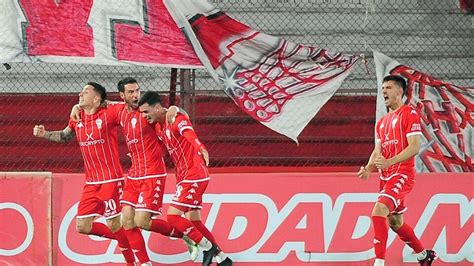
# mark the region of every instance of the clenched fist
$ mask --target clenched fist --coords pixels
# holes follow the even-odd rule
[[[360,179],[366,180],[368,179],[370,175],[370,171],[368,167],[364,166],[361,166],[360,169],[357,174]]]
[[[45,135],[45,131],[46,133],[44,126],[42,125],[35,125],[35,127],[33,129],[33,135],[37,137],[44,137]]]

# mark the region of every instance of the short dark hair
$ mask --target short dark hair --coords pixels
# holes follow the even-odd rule
[[[119,92],[124,92],[125,88],[124,90],[125,85],[129,84],[138,83],[136,79],[131,77],[127,77],[119,81],[117,85],[117,88]]]
[[[140,98],[138,102],[138,106],[140,106],[146,103],[151,106],[153,106],[157,104],[161,104],[161,99],[160,95],[156,92],[152,91],[147,91],[142,94],[141,94]]]
[[[103,103],[106,99],[107,96],[105,87],[95,82],[89,82],[85,85],[89,85],[93,87],[93,90],[99,94],[101,98],[101,103]]]
[[[388,75],[383,78],[383,82],[394,81],[398,86],[402,87],[403,91],[403,97],[406,93],[407,87],[406,80],[402,77],[398,75]]]

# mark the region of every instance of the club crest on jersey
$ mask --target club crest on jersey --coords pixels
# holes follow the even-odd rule
[[[137,119],[136,118],[132,118],[131,121],[132,128],[136,129],[135,128],[137,123]]]
[[[396,117],[395,119],[393,119],[391,123],[393,128],[394,126],[395,128],[395,126],[398,120]]]
[[[103,119],[98,118],[95,122],[98,129],[101,129],[103,121],[101,120]]]
[[[169,140],[171,140],[171,136],[170,131],[169,129],[166,129],[165,132],[166,135]]]

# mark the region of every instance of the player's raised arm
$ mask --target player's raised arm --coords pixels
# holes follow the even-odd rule
[[[33,129],[33,135],[37,137],[44,138],[50,141],[59,142],[67,142],[71,140],[75,135],[75,133],[68,127],[62,130],[58,131],[47,131],[43,125],[36,125]]]

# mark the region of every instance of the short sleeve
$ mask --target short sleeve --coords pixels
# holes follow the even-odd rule
[[[405,132],[407,137],[413,135],[418,135],[422,134],[421,130],[421,126],[420,117],[416,110],[410,107],[407,112],[407,116]]]
[[[74,120],[71,118],[70,118],[68,123],[68,127],[73,131],[74,131],[76,127],[78,122]]]
[[[380,142],[380,126],[382,119],[378,119],[380,120],[376,123],[375,130],[375,140],[376,144],[378,142]]]
[[[183,132],[186,130],[194,130],[191,123],[188,118],[184,115],[180,114],[178,114],[174,123],[173,124],[173,130],[179,132],[180,135],[183,135]]]

